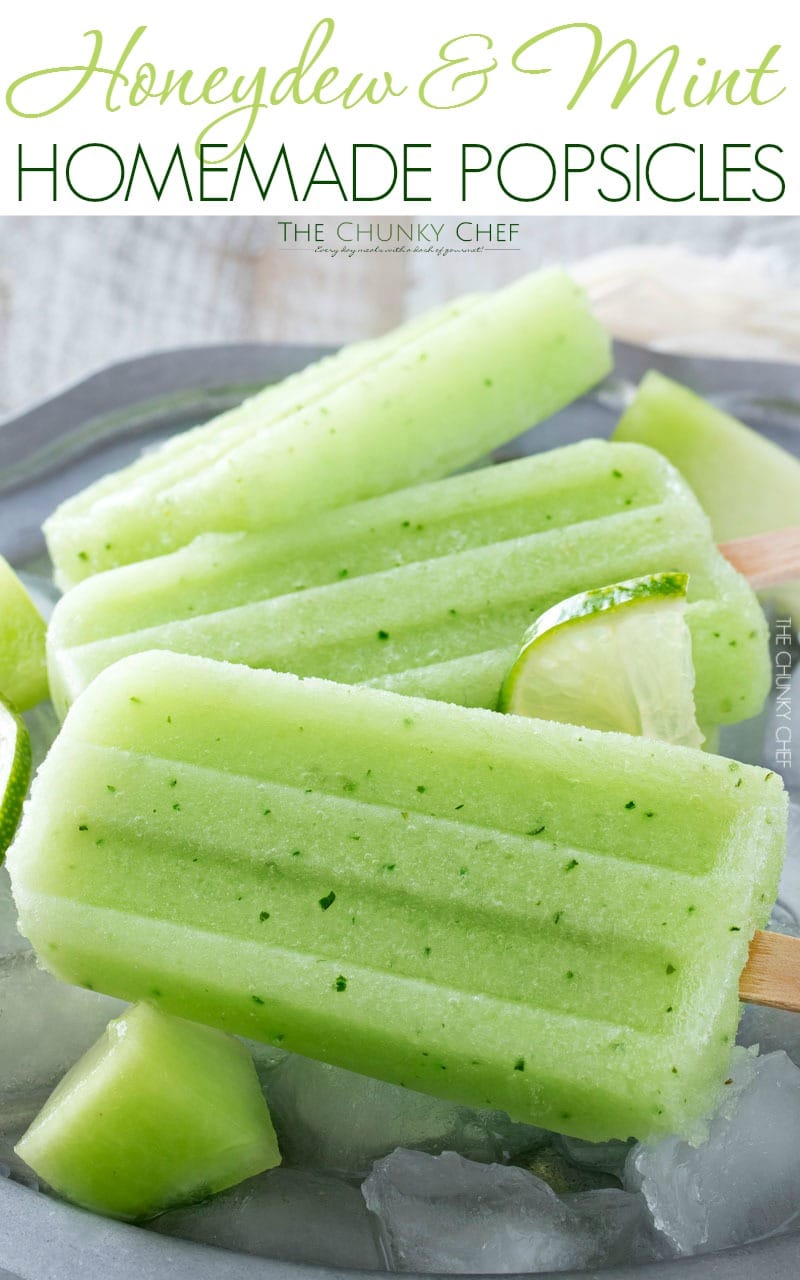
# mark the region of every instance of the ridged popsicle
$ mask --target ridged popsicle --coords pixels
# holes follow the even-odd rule
[[[550,270],[523,278],[507,288],[434,313],[434,321],[417,320],[396,340],[391,336],[320,366],[287,390],[270,392],[261,426],[254,404],[219,444],[213,428],[200,438],[200,447],[183,454],[178,444],[164,456],[164,472],[156,464],[101,481],[99,487],[64,503],[44,527],[59,584],[63,589],[99,570],[166,553],[203,532],[269,528],[326,509],[451,473],[564,407],[603,378],[610,368],[610,345],[606,333],[592,315],[582,291],[561,271]]]
[[[576,592],[652,572],[689,572],[688,621],[692,632],[698,714],[703,725],[740,720],[758,713],[771,680],[766,622],[752,590],[716,550],[706,518],[680,475],[657,453],[642,446],[586,442],[342,508],[267,534],[204,537],[174,554],[96,576],[67,594],[56,608],[48,636],[51,691],[61,713],[99,671],[124,655],[156,647],[347,682],[382,684],[397,691],[493,708],[516,649],[533,616]]]
[[[272,1043],[361,1072],[590,1139],[696,1133],[722,1090],[738,1018],[738,982],[753,931],[765,923],[776,892],[785,839],[786,797],[777,775],[691,749],[167,653],[129,657],[103,673],[75,705],[38,777],[9,863],[21,924],[46,966],[63,979]]]

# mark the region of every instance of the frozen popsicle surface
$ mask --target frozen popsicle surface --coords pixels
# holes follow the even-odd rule
[[[61,978],[272,1043],[367,1074],[590,1139],[693,1132],[723,1086],[738,1015],[737,983],[753,930],[764,923],[775,895],[785,838],[785,794],[776,775],[684,748],[168,653],[131,656],[102,673],[75,705],[38,777],[9,864],[22,927],[48,968]]]
[[[751,589],[716,550],[707,519],[685,482],[659,454],[643,446],[586,442],[341,508],[266,534],[206,536],[175,553],[93,577],[67,594],[57,606],[48,635],[51,691],[62,713],[100,670],[124,655],[156,647],[352,683],[370,682],[417,695],[492,708],[524,632],[536,614],[576,592],[652,572],[689,572],[688,621],[692,632],[698,714],[704,725],[744,719],[760,710],[770,679],[766,620]]]
[[[193,439],[185,449],[178,443],[151,464],[147,460],[64,503],[48,521],[44,529],[60,586],[65,588],[96,571],[174,550],[202,532],[262,529],[457,470],[568,404],[600,380],[610,369],[610,343],[578,287],[561,271],[548,271],[524,278],[504,290],[453,304],[382,339],[346,351],[271,392]]]
[[[462,315],[479,301],[481,294],[462,296],[403,324],[379,338],[355,342],[258,391],[240,404],[205,423],[177,434],[118,471],[104,475],[64,502],[59,509],[59,517],[70,518],[86,513],[103,500],[123,498],[128,504],[137,497],[144,500],[162,490],[174,480],[179,480],[222,457],[231,446],[238,445],[287,414],[303,409],[323,394],[327,394],[412,340],[421,337],[446,321]]]

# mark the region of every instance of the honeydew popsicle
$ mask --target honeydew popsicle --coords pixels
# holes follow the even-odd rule
[[[164,1010],[375,1076],[590,1139],[696,1133],[722,1089],[738,1017],[737,983],[753,931],[765,922],[776,891],[785,838],[785,794],[776,775],[686,748],[167,653],[149,653],[124,660],[103,673],[74,706],[36,781],[9,863],[22,928],[57,977],[130,999],[151,999]]]
[[[124,655],[156,647],[352,683],[372,682],[412,694],[493,708],[525,629],[541,611],[577,592],[655,572],[689,573],[688,620],[692,635],[698,715],[703,726],[739,720],[759,712],[770,680],[766,621],[752,590],[716,550],[705,515],[679,474],[655,451],[639,446],[590,441],[341,508],[266,534],[206,536],[175,553],[96,576],[68,593],[57,606],[48,635],[50,685],[61,713],[99,671]]]
[[[162,458],[163,465],[144,463],[130,475],[124,472],[62,505],[44,526],[59,585],[67,587],[96,571],[168,552],[203,532],[262,529],[457,470],[567,405],[610,371],[609,341],[577,286],[561,271],[548,271],[524,278],[505,289],[435,313],[432,321],[418,320],[407,330],[324,364],[284,391],[269,393],[263,427],[253,430],[259,412],[251,407],[218,437],[214,428],[185,452],[178,445]]]
[[[139,498],[152,497],[175,480],[179,480],[222,457],[230,447],[240,444],[288,413],[298,411],[399,349],[406,343],[427,333],[446,321],[464,314],[479,301],[481,294],[463,296],[401,325],[378,338],[354,342],[263,388],[233,408],[196,427],[179,432],[120,470],[106,474],[63,502],[59,508],[58,520],[77,517],[109,499],[116,501],[122,496],[128,504]]]

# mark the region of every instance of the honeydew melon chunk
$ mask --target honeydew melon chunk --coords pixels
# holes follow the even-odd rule
[[[664,454],[685,477],[709,516],[718,543],[800,524],[800,459],[682,385],[653,370],[644,377],[633,400],[620,419],[613,439],[649,445]],[[796,626],[800,624],[800,579],[770,592],[792,612]]]
[[[314,400],[233,447],[198,471],[193,466],[152,495],[128,497],[125,487],[75,515],[61,508],[46,523],[47,540],[61,586],[68,586],[101,569],[160,555],[187,543],[200,533],[266,529],[328,509],[442,476],[475,462],[495,447],[562,408],[606,376],[611,362],[608,336],[590,312],[583,292],[561,271],[545,271],[483,298],[400,346]]]
[[[6,560],[0,555],[0,693],[20,711],[26,711],[48,696],[45,651],[45,623],[21,581]]]
[[[98,1042],[68,1072],[17,1145],[16,1152],[46,1183],[71,1202],[102,1214],[131,1221],[147,1219],[171,1207],[201,1200],[280,1163],[277,1140],[252,1060],[242,1044],[222,1032],[167,1015],[148,1003],[139,1003],[111,1022]]]

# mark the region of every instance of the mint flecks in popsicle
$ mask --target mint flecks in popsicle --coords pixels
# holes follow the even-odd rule
[[[521,280],[507,288],[446,312],[430,329],[417,321],[396,347],[386,338],[379,345],[377,360],[356,358],[351,377],[320,381],[320,393],[284,407],[263,429],[232,437],[223,453],[197,465],[197,455],[189,451],[185,468],[172,466],[180,452],[172,455],[161,487],[157,469],[148,469],[145,493],[138,472],[129,488],[122,472],[117,486],[107,479],[96,501],[78,497],[58,510],[46,524],[46,535],[60,585],[68,586],[98,570],[164,553],[185,544],[201,532],[269,528],[310,514],[450,473],[484,456],[487,452],[560,409],[598,382],[610,369],[609,338],[591,314],[582,291],[562,272],[550,270]]]
[[[692,636],[699,716],[703,724],[740,720],[758,713],[770,682],[766,621],[751,588],[717,552],[707,519],[680,475],[658,454],[641,446],[587,442],[325,512],[268,534],[208,535],[175,553],[90,578],[57,605],[48,636],[51,688],[61,714],[100,670],[124,655],[150,648],[168,649],[352,683],[373,682],[401,691],[471,705],[494,707],[520,638],[538,614],[571,594],[651,572],[689,573],[687,620]]]
[[[55,975],[133,1000],[158,987],[161,1008],[361,1072],[590,1139],[694,1132],[722,1089],[738,1017],[738,982],[753,931],[766,923],[784,853],[786,799],[779,778],[762,770],[658,742],[469,709],[162,652],[127,658],[101,674],[75,704],[38,779],[8,862],[22,926]]]
[[[661,451],[685,476],[710,518],[716,538],[722,542],[800,524],[800,459],[675,381],[653,371],[644,377],[634,398],[617,425],[614,439],[644,443]],[[790,609],[797,625],[800,615],[800,580],[773,590],[772,594]]]
[[[238,1041],[213,1029],[166,1015],[148,1004],[138,1004],[110,1023],[98,1043],[68,1072],[16,1147],[17,1154],[45,1181],[66,1198],[93,1211],[128,1220],[143,1220],[174,1206],[200,1200],[280,1163],[280,1155],[269,1114],[250,1055]]]

